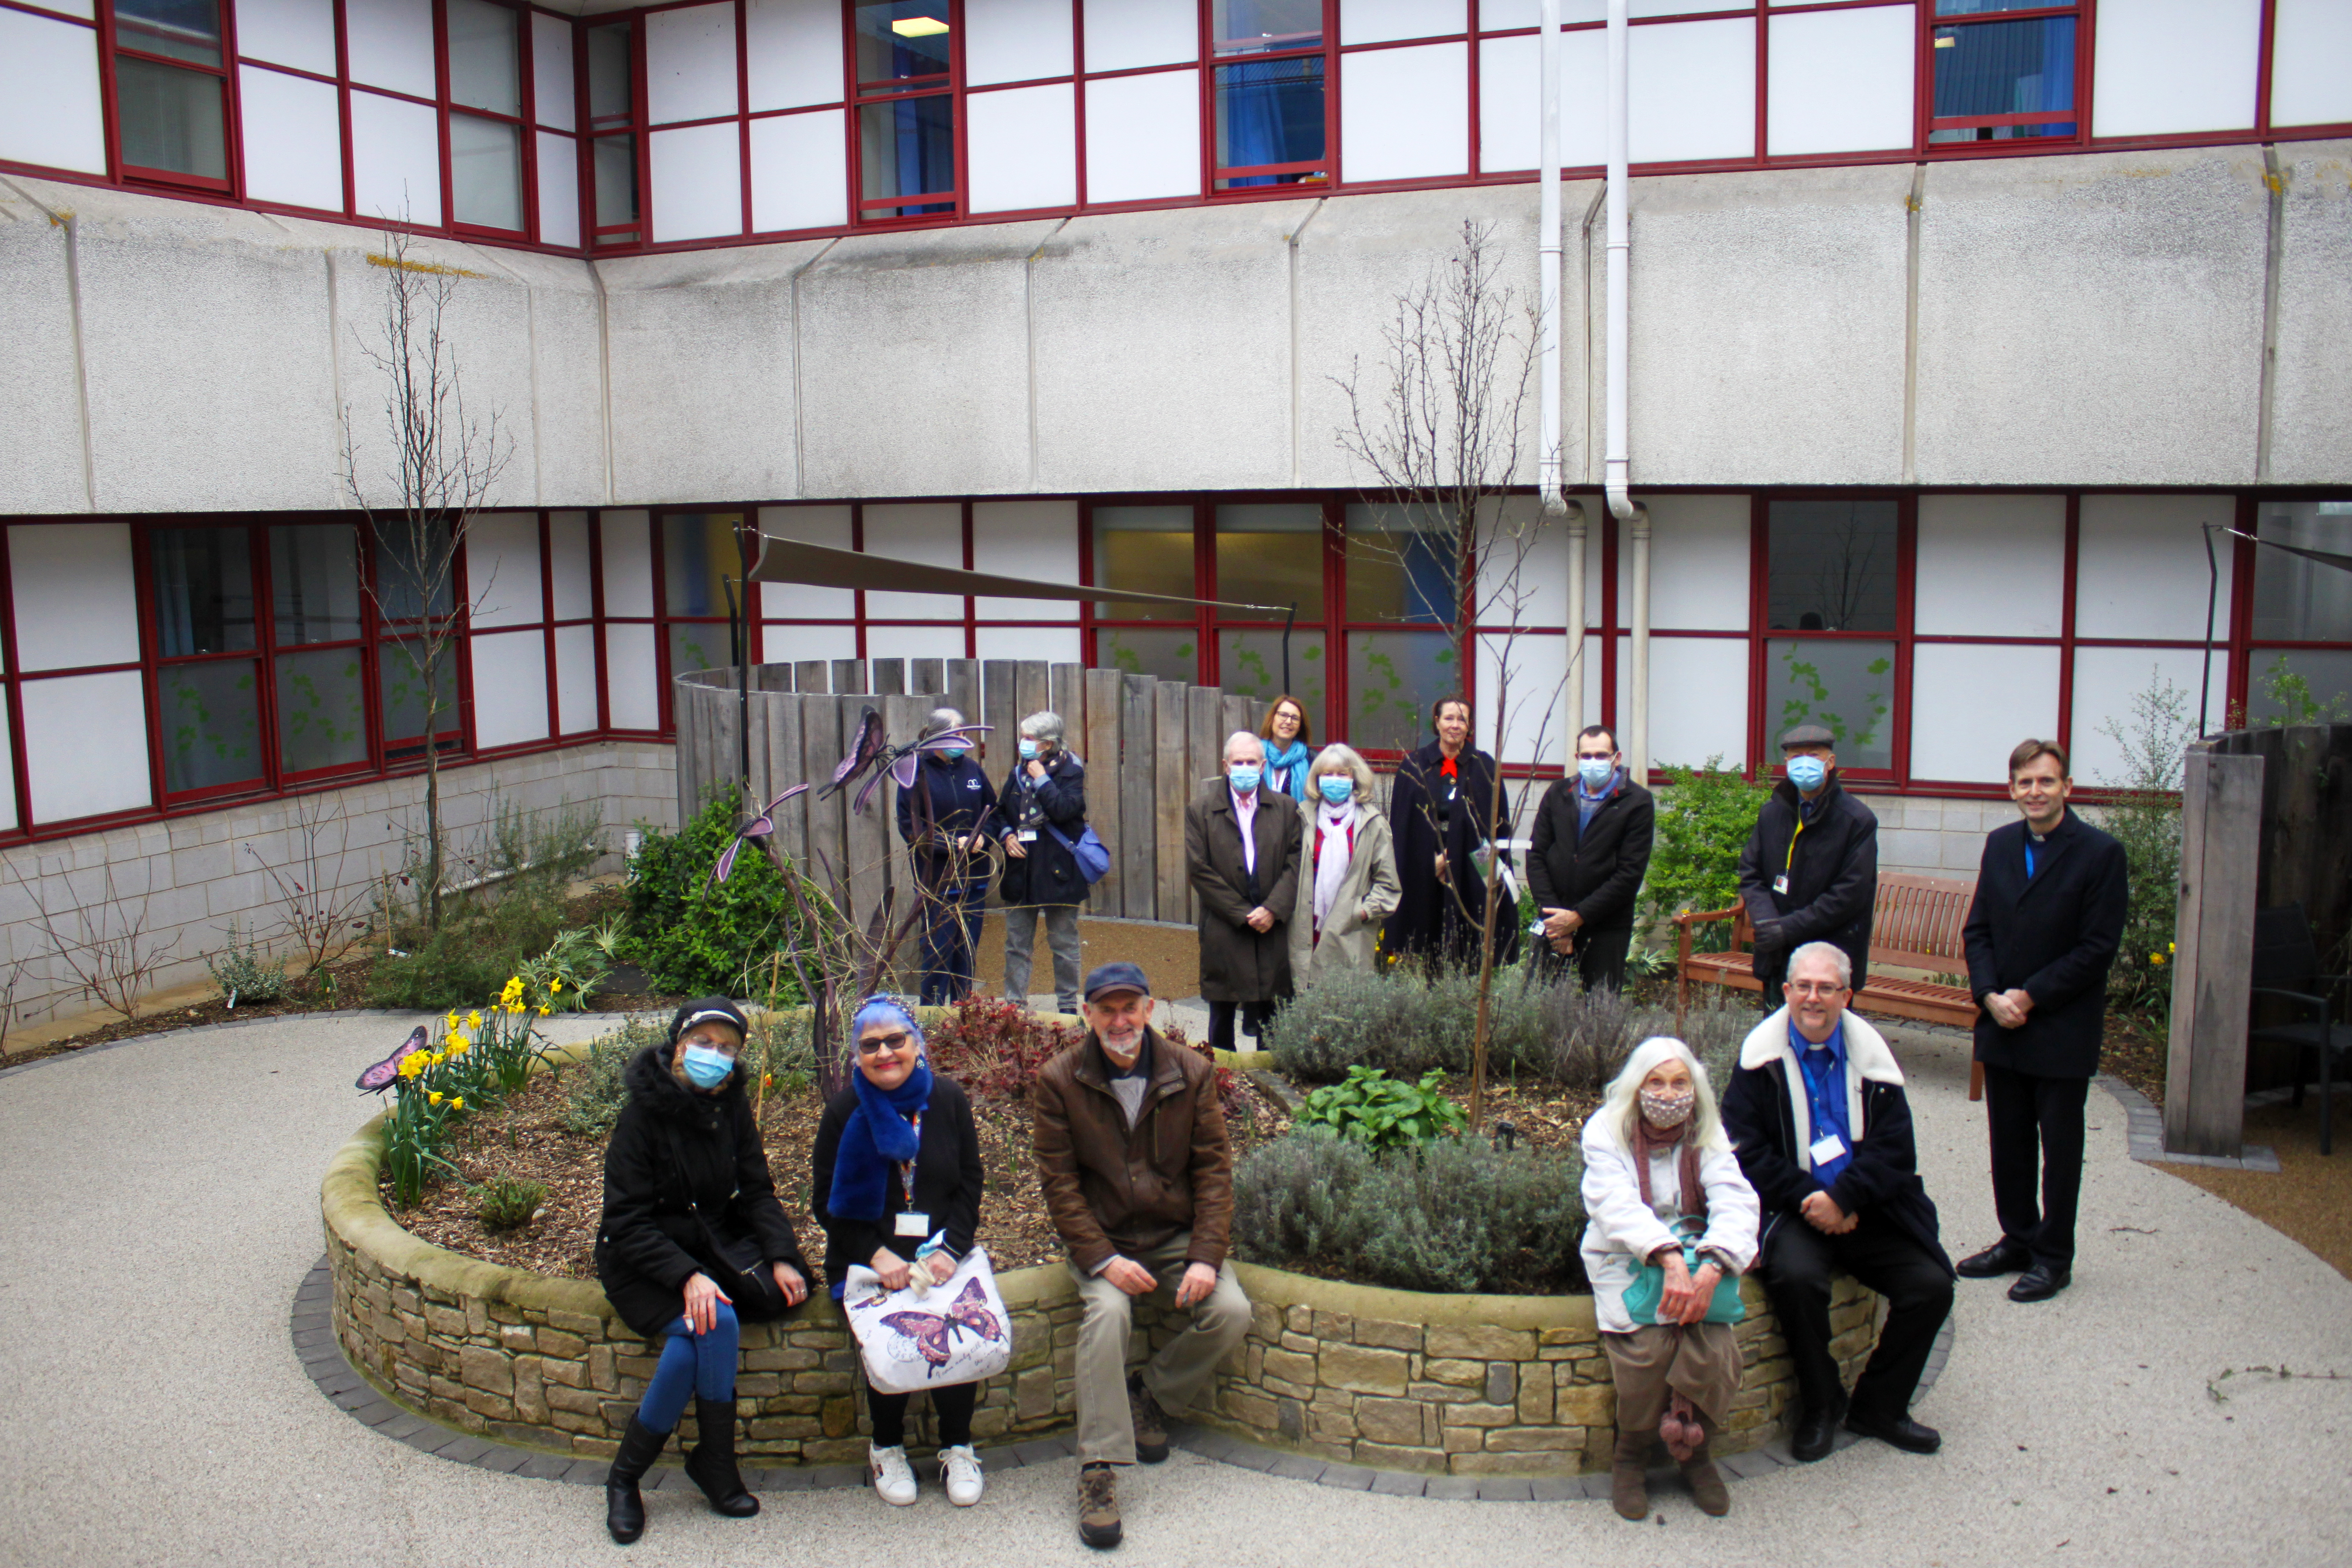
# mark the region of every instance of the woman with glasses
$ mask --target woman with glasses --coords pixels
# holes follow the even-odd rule
[[[689,1395],[695,1400],[698,1437],[684,1466],[718,1513],[736,1519],[755,1515],[760,1503],[744,1487],[737,1464],[735,1383],[740,1321],[777,1317],[806,1297],[805,1268],[791,1221],[776,1195],[740,1058],[749,1032],[745,1016],[724,997],[690,1001],[676,1014],[667,1039],[636,1053],[623,1071],[629,1098],[614,1128],[606,1156],[603,1209],[593,1257],[598,1279],[614,1308],[639,1337],[660,1343],[659,1360],[607,1472],[607,1531],[624,1545],[642,1535],[646,1519],[638,1482],[680,1422]]]
[[[827,1235],[825,1272],[833,1298],[842,1300],[851,1265],[866,1265],[892,1290],[903,1289],[917,1268],[927,1271],[933,1284],[946,1281],[975,1240],[984,1174],[971,1102],[960,1085],[930,1069],[920,1026],[910,1012],[887,996],[875,996],[862,1005],[852,1021],[857,1060],[849,1084],[827,1103],[813,1149],[811,1207]],[[929,1390],[938,1424],[940,1468],[950,1502],[965,1507],[979,1501],[985,1483],[971,1439],[979,1384],[965,1383]],[[919,1487],[906,1453],[906,1415],[911,1394],[885,1393],[867,1384],[866,1400],[872,1421],[868,1478],[884,1501],[898,1507],[915,1503]]]

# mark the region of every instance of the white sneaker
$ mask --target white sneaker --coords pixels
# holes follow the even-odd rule
[[[918,1500],[918,1484],[903,1446],[885,1448],[869,1445],[869,1476],[874,1489],[883,1500],[894,1506],[910,1506]]]
[[[971,1506],[982,1499],[985,1485],[982,1467],[971,1445],[943,1447],[939,1455],[950,1502],[959,1507]]]

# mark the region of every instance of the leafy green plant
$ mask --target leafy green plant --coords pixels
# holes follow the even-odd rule
[[[721,994],[739,996],[757,992],[780,1006],[803,1001],[790,970],[773,962],[792,936],[793,904],[783,874],[767,854],[751,847],[738,856],[728,881],[714,882],[711,871],[740,820],[730,799],[718,795],[676,834],[641,823],[642,845],[629,869],[627,953],[658,990],[677,994]]]
[[[551,1012],[584,1011],[589,994],[610,968],[596,928],[574,927],[559,931],[544,952],[519,966],[516,978],[521,982],[530,1003]]]
[[[1391,1080],[1383,1069],[1357,1066],[1349,1068],[1346,1080],[1313,1090],[1296,1118],[1300,1124],[1327,1126],[1341,1136],[1380,1150],[1408,1144],[1422,1144],[1445,1134],[1458,1132],[1466,1123],[1466,1115],[1440,1091],[1441,1074],[1432,1069],[1417,1084]]]
[[[544,1184],[499,1173],[474,1190],[478,1217],[486,1229],[496,1231],[512,1230],[530,1223],[546,1199],[547,1189]]]
[[[383,1167],[396,1207],[413,1207],[421,1198],[436,1169],[457,1174],[457,1167],[442,1154],[456,1119],[468,1109],[465,1089],[476,1079],[477,1069],[467,1065],[468,1049],[463,1043],[446,1044],[442,1049],[414,1051],[403,1059],[394,1087],[394,1104],[385,1120]]]
[[[629,1017],[616,1029],[593,1040],[572,1077],[564,1108],[557,1118],[564,1131],[584,1137],[600,1137],[609,1132],[628,1098],[623,1077],[627,1062],[641,1049],[667,1039],[667,1018],[649,1013]]]
[[[1667,767],[1668,784],[1658,794],[1654,847],[1641,898],[1642,924],[1654,928],[1680,912],[1725,909],[1737,901],[1738,857],[1772,788],[1768,782],[1749,783],[1738,770],[1727,768],[1719,752],[1700,768]],[[1694,947],[1718,951],[1728,944],[1730,921],[1696,927]]]
[[[2262,674],[2263,688],[2272,712],[2256,722],[2270,727],[2329,724],[2352,722],[2352,700],[2340,691],[2322,700],[2315,696],[2308,679],[2290,668],[2286,654],[2281,652]]]
[[[264,1003],[280,1000],[289,988],[285,960],[269,960],[257,938],[240,942],[237,923],[232,919],[227,928],[227,943],[224,949],[203,959],[208,973],[232,1009],[240,1002]]]
[[[2119,747],[2124,762],[2119,774],[2101,773],[2099,782],[2119,791],[2117,801],[2101,813],[2098,824],[2119,841],[2126,855],[2128,901],[2124,938],[2110,975],[2110,992],[2126,1006],[2159,1007],[2168,1001],[2178,908],[2181,830],[2180,793],[2186,746],[2196,738],[2197,727],[2188,691],[2152,669],[2150,684],[2133,698],[2128,716],[2111,717],[2099,730]]]

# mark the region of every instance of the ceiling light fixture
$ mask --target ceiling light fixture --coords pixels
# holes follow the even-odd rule
[[[901,37],[912,38],[936,36],[950,32],[950,27],[945,22],[928,16],[916,16],[896,20],[891,25],[893,32]]]

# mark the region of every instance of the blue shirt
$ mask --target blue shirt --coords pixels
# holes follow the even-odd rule
[[[1834,1159],[1814,1163],[1813,1173],[1826,1187],[1850,1165],[1853,1137],[1849,1123],[1845,1051],[1843,1043],[1842,1019],[1825,1043],[1816,1046],[1798,1033],[1792,1017],[1790,1024],[1790,1044],[1796,1053],[1808,1094],[1813,1138],[1817,1142],[1825,1132],[1834,1131],[1847,1149]]]

